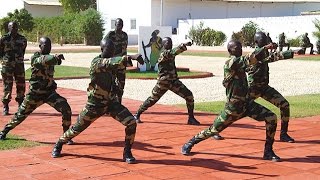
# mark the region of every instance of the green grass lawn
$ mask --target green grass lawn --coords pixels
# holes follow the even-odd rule
[[[298,117],[305,117],[317,115],[320,115],[320,94],[310,94],[312,95],[308,95],[290,96],[286,97],[290,104],[291,117],[293,118]],[[210,102],[196,103],[195,105],[195,109],[201,111],[209,112],[217,114],[221,112],[221,110],[223,110],[225,102],[223,101],[216,101],[214,102]],[[280,117],[279,109],[268,102],[260,98],[256,100],[258,101],[256,102],[265,106],[269,109],[277,114],[278,118]],[[186,106],[184,105],[177,105],[180,106]]]
[[[79,77],[89,77],[89,68],[84,67],[80,67],[64,66],[55,66],[55,72],[54,77],[57,78],[62,78]],[[26,79],[30,79],[31,75],[31,69],[29,68],[26,72]]]
[[[57,78],[65,78],[84,77],[88,77],[89,79],[89,68],[83,67],[62,66],[61,66],[55,66],[55,73],[54,77]],[[157,72],[127,72],[126,75],[127,78],[151,78],[156,79],[157,77]],[[185,76],[196,75],[200,74],[200,72],[178,72],[178,76],[181,77]],[[30,79],[31,75],[31,69],[28,69],[26,72],[26,79]]]
[[[25,139],[15,135],[8,134],[7,137],[7,139],[5,140],[0,141],[0,150],[5,150],[16,149],[24,147],[32,147],[41,145],[40,143],[31,141],[28,141]]]
[[[295,56],[294,59],[300,60],[315,61],[320,61],[320,57],[318,56]]]

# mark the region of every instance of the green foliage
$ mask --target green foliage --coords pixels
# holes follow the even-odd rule
[[[189,38],[193,40],[195,44],[202,46],[219,46],[223,44],[226,40],[226,36],[223,32],[219,31],[215,31],[215,30],[208,27],[204,27],[204,23],[203,22],[199,22],[201,23],[195,27],[193,26],[189,31]]]
[[[9,12],[6,17],[2,18],[0,22],[1,28],[0,26],[1,30],[2,33],[7,32],[8,32],[8,24],[10,21],[14,21],[18,23],[19,27],[19,30],[23,32],[28,32],[32,31],[34,27],[34,23],[32,15],[25,9],[19,9],[21,10],[16,9],[13,13]]]
[[[243,46],[247,46],[254,47],[255,45],[254,41],[254,37],[255,33],[262,30],[257,24],[251,21],[250,21],[244,25],[239,32],[233,33],[231,39],[240,41],[243,45]]]
[[[75,44],[81,44],[85,42],[86,45],[98,45],[103,35],[103,23],[100,13],[91,8],[86,10],[79,13],[69,13],[62,16],[53,17],[47,18],[35,18],[35,22],[36,26],[32,32],[25,34],[29,41],[37,42],[39,37],[45,36],[49,36],[54,43]]]
[[[316,30],[317,31],[313,32],[313,36],[314,36],[318,39],[316,40],[320,40],[320,21],[317,19],[316,18],[313,22],[315,26]]]
[[[288,43],[289,43],[291,47],[300,47],[302,44],[302,35],[299,36],[295,38],[289,39],[288,38]]]
[[[15,135],[8,134],[7,137],[8,138],[4,141],[0,141],[0,151],[2,150],[6,150],[22,148],[31,147],[40,146],[41,144],[37,142],[32,141],[28,141],[25,139]]]
[[[96,0],[59,0],[59,1],[62,5],[65,13],[77,13],[81,11],[84,11],[90,8],[92,8],[96,9]]]

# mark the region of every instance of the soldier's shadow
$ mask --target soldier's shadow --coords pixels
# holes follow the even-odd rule
[[[157,165],[176,166],[186,166],[190,168],[191,171],[193,167],[200,168],[204,168],[212,170],[216,170],[223,171],[231,173],[236,173],[240,174],[253,175],[268,177],[276,177],[277,175],[264,174],[252,172],[248,171],[253,171],[258,168],[251,166],[240,166],[234,165],[230,163],[217,160],[210,159],[196,158],[192,158],[191,160],[187,160],[165,159],[158,159],[154,158],[154,159],[149,160],[140,159],[142,160],[137,160],[137,164],[152,164]],[[72,156],[82,158],[88,158],[97,160],[108,161],[112,161],[119,162],[123,159],[97,156],[93,155],[80,155],[68,153],[63,154],[66,156]]]

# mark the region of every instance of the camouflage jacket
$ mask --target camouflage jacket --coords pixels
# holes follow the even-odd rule
[[[128,56],[117,57],[107,58],[102,58],[100,54],[92,60],[90,70],[90,78],[91,80],[87,89],[88,101],[89,104],[99,106],[103,106],[107,105],[109,101],[115,99],[115,93],[114,91],[116,87],[114,74],[112,73],[114,69],[123,68],[125,67],[123,62],[127,61]]]
[[[120,56],[127,55],[127,53],[128,37],[127,33],[122,31],[122,33],[116,33],[116,31],[109,31],[109,33],[103,38],[105,39],[109,39],[114,43],[115,47],[115,56]]]
[[[174,80],[178,79],[178,77],[175,62],[175,56],[187,50],[187,47],[184,45],[182,44],[177,47],[170,50],[163,49],[158,60],[158,79],[161,80]]]
[[[226,89],[226,91],[227,103],[237,105],[239,105],[240,109],[242,105],[243,107],[243,103],[246,103],[249,97],[248,92],[248,86],[246,74],[245,69],[247,68],[248,64],[248,57],[243,56],[239,57],[232,56],[225,62],[224,69],[224,76],[223,85]]]
[[[279,45],[284,45],[285,43],[285,35],[281,33],[279,36]]]
[[[253,53],[256,53],[260,51],[263,51],[260,55],[256,57],[257,61],[257,63],[249,66],[247,69],[249,87],[262,87],[269,84],[269,68],[268,63],[273,62],[284,59],[288,59],[292,57],[286,57],[288,53],[289,53],[293,52],[291,50],[282,52],[270,52],[267,50],[263,48],[256,48]]]
[[[310,39],[307,37],[309,36],[303,35],[302,40],[302,46],[305,47],[309,45],[310,43]]]
[[[45,93],[53,91],[57,88],[57,85],[54,80],[54,67],[55,65],[59,65],[61,64],[61,60],[60,60],[53,55],[42,55],[38,52],[36,52],[31,58],[31,72],[32,72],[30,80],[29,79],[30,85],[30,90],[37,93]]]
[[[13,39],[11,38],[11,34],[9,33],[7,34],[5,34],[0,40],[0,58],[3,62],[4,64],[12,62],[18,62],[23,63],[25,51],[27,45],[27,41],[25,37],[19,34],[18,33],[15,39]]]

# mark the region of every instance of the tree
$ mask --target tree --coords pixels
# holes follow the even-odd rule
[[[82,11],[84,11],[90,8],[92,8],[96,9],[96,0],[59,0],[59,1],[62,5],[65,13],[76,13]]]
[[[1,19],[1,31],[4,32],[2,31],[8,32],[7,26],[10,21],[14,21],[18,23],[19,27],[19,30],[28,32],[32,31],[32,30],[34,26],[34,20],[31,14],[25,9],[19,9],[21,10],[16,9],[13,13],[9,12],[5,18]]]

